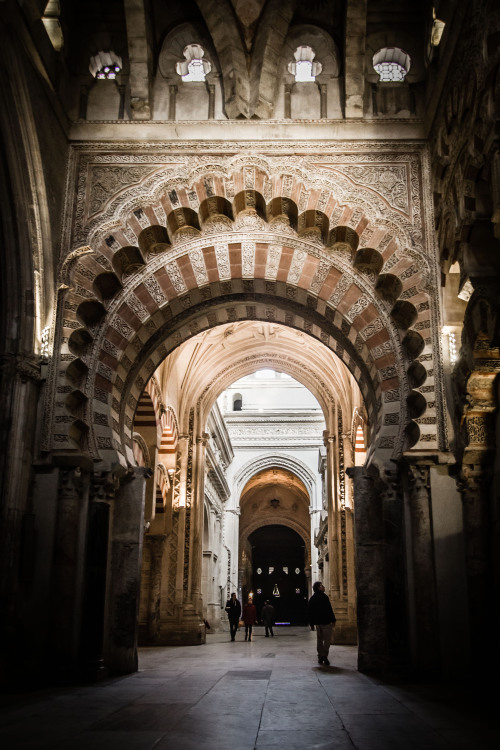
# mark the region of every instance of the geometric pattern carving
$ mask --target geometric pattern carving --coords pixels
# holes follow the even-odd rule
[[[148,255],[143,265],[121,279],[123,286],[103,307],[103,317],[87,328],[91,339],[85,361],[88,372],[83,387],[91,415],[98,403],[110,403],[115,425],[132,424],[133,412],[146,381],[164,356],[193,333],[232,320],[271,320],[298,328],[326,344],[341,357],[359,383],[372,425],[380,423],[379,404],[389,400],[396,406],[409,388],[399,334],[391,320],[389,306],[375,293],[376,274],[361,274],[353,267],[351,247],[340,241],[330,248],[328,234],[338,226],[336,237],[361,235],[386,263],[394,259],[393,273],[403,273],[413,265],[404,293],[419,313],[415,328],[426,329],[439,353],[438,330],[431,310],[416,307],[422,302],[423,280],[431,278],[420,194],[421,155],[417,148],[392,146],[390,152],[379,151],[375,157],[365,145],[347,153],[339,144],[323,147],[320,161],[300,154],[300,143],[291,156],[284,156],[275,145],[266,146],[266,156],[229,158],[214,149],[218,179],[206,171],[193,144],[183,146],[185,152],[158,159],[158,153],[122,155],[121,172],[107,171],[114,157],[107,149],[73,150],[77,203],[75,213],[64,229],[66,247],[93,249],[79,255],[65,299],[68,305],[59,343],[61,355],[69,354],[66,341],[72,331],[84,328],[75,312],[80,303],[94,299],[94,279],[111,268],[114,255],[122,247],[138,247],[138,236],[152,225],[167,233],[176,226],[175,236]],[[204,202],[217,196],[219,201],[232,201],[237,194],[235,224],[226,216],[214,234],[208,220],[206,236],[195,213]],[[283,216],[276,217],[276,233],[264,217],[266,206],[284,206],[290,218],[305,211],[321,223],[319,230],[301,219],[308,232],[301,239]],[[402,448],[404,421],[399,425],[381,425],[378,433],[379,447],[388,450],[388,457]],[[105,457],[97,446],[97,438],[111,437],[105,425],[93,426],[90,419],[89,452],[94,459]],[[74,390],[65,374],[71,362],[60,361],[60,374],[54,373],[54,394]],[[122,463],[132,460],[125,436],[112,433]],[[88,176],[95,173],[101,188],[106,174],[110,188],[105,198]],[[68,412],[52,400],[50,423]],[[58,441],[72,447],[65,434],[62,421]],[[222,295],[231,295],[234,301],[221,307],[218,301]],[[436,410],[441,409],[439,371]],[[267,185],[265,199],[259,194],[260,185]],[[189,327],[181,323],[188,312],[191,316]]]

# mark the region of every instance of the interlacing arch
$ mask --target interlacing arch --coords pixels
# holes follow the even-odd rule
[[[162,360],[186,339],[215,326],[241,320],[274,321],[306,332],[336,353],[352,373],[361,390],[379,455],[390,459],[411,445],[437,446],[431,312],[426,259],[400,245],[407,219],[392,233],[388,221],[374,221],[358,206],[340,204],[331,189],[306,189],[298,174],[268,175],[259,163],[243,166],[229,177],[201,168],[195,182],[162,193],[157,201],[137,207],[110,233],[89,228],[92,244],[72,252],[61,271],[67,287],[62,289],[57,335],[60,349],[52,376],[58,397],[48,423],[58,426],[47,434],[46,447],[57,452],[86,451],[95,460],[132,463],[132,424],[141,393]]]

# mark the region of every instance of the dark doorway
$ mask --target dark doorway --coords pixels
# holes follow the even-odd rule
[[[305,571],[305,542],[298,533],[286,526],[280,525],[267,525],[256,530],[248,537],[252,550],[252,576],[251,587],[259,618],[262,607],[267,599],[272,603],[276,611],[276,623],[297,625],[306,623],[306,609],[308,592]]]

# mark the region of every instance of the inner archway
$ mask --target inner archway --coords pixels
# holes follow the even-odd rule
[[[248,537],[251,553],[251,582],[246,581],[243,587],[244,597],[252,593],[259,620],[261,610],[266,600],[270,601],[275,608],[277,625],[305,625],[307,618],[306,608],[308,596],[308,585],[306,575],[306,546],[303,538],[295,530],[283,525],[274,524],[260,527]]]
[[[186,174],[183,180],[197,189],[181,193],[200,197],[199,212],[190,206],[170,206],[161,199],[180,194],[162,180],[139,197],[138,192],[120,198],[111,222],[103,216],[92,218],[92,227],[72,238],[73,246],[61,269],[61,308],[53,347],[62,354],[50,378],[57,395],[47,408],[47,433],[43,447],[65,457],[81,450],[128,493],[123,477],[136,476],[134,418],[141,395],[163,361],[172,363],[158,385],[177,389],[173,402],[162,394],[160,416],[170,407],[179,428],[162,488],[151,508],[163,507],[165,519],[156,551],[152,550],[150,591],[161,594],[168,614],[155,620],[159,599],[149,603],[152,623],[160,622],[159,637],[171,643],[203,643],[203,511],[207,475],[223,498],[207,526],[212,532],[226,534],[237,548],[237,508],[230,508],[236,519],[220,532],[217,527],[232,490],[224,485],[208,425],[217,396],[231,383],[258,368],[273,367],[294,376],[317,396],[325,417],[324,454],[320,461],[325,478],[324,515],[314,520],[315,537],[340,623],[355,623],[355,602],[347,593],[356,587],[346,562],[354,547],[347,541],[352,529],[352,489],[346,479],[346,467],[353,465],[353,407],[363,408],[370,437],[367,459],[377,473],[413,445],[427,450],[442,440],[432,413],[441,403],[433,397],[441,370],[434,368],[432,311],[426,290],[432,275],[418,233],[409,234],[407,221],[367,192],[354,196],[342,177],[312,168],[322,186],[306,177],[308,170],[283,176],[280,166],[261,161],[247,173],[237,162],[224,165],[222,182],[209,188],[232,196],[232,212],[226,212],[228,199],[208,201],[209,174]],[[380,559],[363,568],[368,595],[373,586],[364,572],[369,570],[380,590],[381,641],[385,638],[384,599],[387,573]],[[120,515],[128,505],[116,502],[113,534],[125,526],[132,539],[142,540],[142,525]],[[227,553],[211,563],[227,570],[226,588],[238,583],[237,556]],[[275,326],[298,337],[279,350],[268,345]],[[131,582],[114,577],[116,607],[120,604],[123,587],[131,589],[141,568],[134,565]],[[173,572],[165,591],[156,577],[165,553]],[[286,182],[298,196],[297,221],[284,209],[292,204],[282,190]],[[246,326],[262,326],[262,345],[247,339]],[[119,633],[116,646],[127,662],[134,657],[133,645],[122,648]],[[224,339],[213,350],[207,345],[223,331]],[[372,610],[368,596],[365,603],[369,634]],[[143,518],[147,534],[158,526]],[[375,489],[358,493],[367,503]],[[425,385],[426,396],[412,391]],[[368,539],[378,534],[375,524]]]

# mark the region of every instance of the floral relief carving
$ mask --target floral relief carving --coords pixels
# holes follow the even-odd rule
[[[156,169],[146,166],[112,166],[98,165],[90,168],[89,181],[89,217],[101,211],[108,201],[118,192],[127,188],[133,184],[137,184]]]
[[[392,207],[408,216],[411,212],[411,199],[408,184],[408,164],[389,164],[369,166],[363,165],[326,165],[320,162],[317,166],[330,171],[340,172],[354,184],[359,186],[368,187],[378,193]]]
[[[217,243],[215,246],[215,252],[219,274],[221,280],[225,279],[226,280],[231,278],[231,273],[229,257],[229,251],[227,243]]]
[[[175,261],[172,261],[165,266],[171,282],[174,288],[178,292],[183,292],[187,290],[185,283],[179,268]]]

